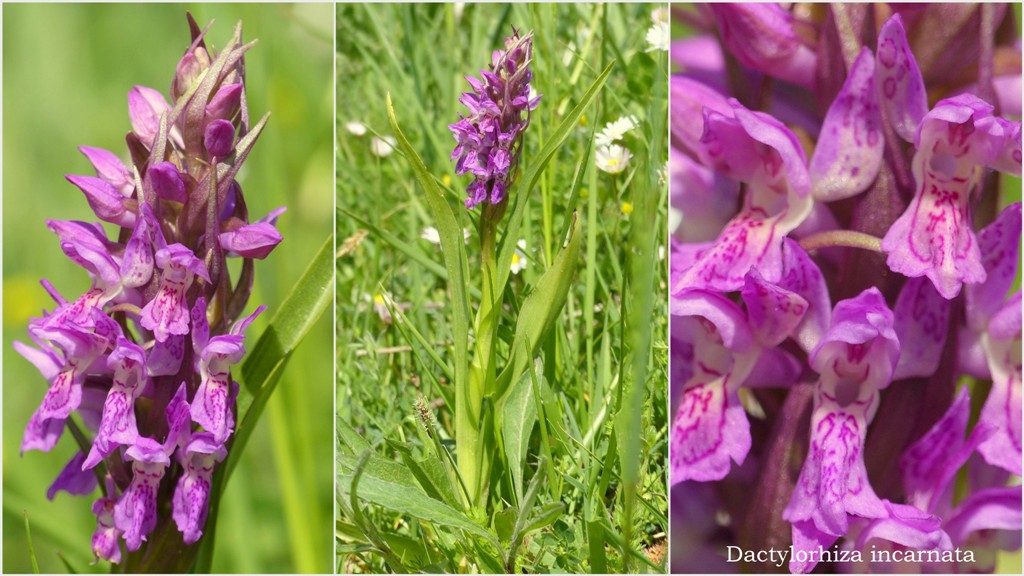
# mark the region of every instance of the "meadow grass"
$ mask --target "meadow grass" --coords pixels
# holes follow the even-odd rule
[[[319,248],[332,232],[332,8],[325,5],[8,5],[4,5],[3,246],[3,571],[32,572],[24,515],[27,511],[35,557],[42,572],[106,572],[108,563],[91,564],[90,538],[95,526],[91,498],[60,494],[50,503],[44,493],[76,447],[68,434],[51,453],[31,452],[17,456],[26,420],[42,399],[47,385],[34,367],[12,350],[12,340],[27,341],[26,320],[54,306],[36,281],[47,277],[66,296],[76,296],[88,286],[87,274],[62,255],[57,238],[45,228],[45,218],[96,221],[81,193],[62,179],[64,174],[91,174],[91,167],[75,148],[80,145],[100,146],[127,157],[124,136],[129,129],[126,94],[134,83],[167,92],[175,66],[190,41],[184,12],[188,8],[202,25],[216,18],[207,41],[222,47],[237,20],[243,20],[245,38],[261,40],[246,58],[249,108],[256,114],[273,113],[240,178],[251,213],[257,217],[282,204],[290,207],[277,224],[285,239],[269,258],[256,264],[256,285],[248,312],[260,302],[270,307],[251,327],[247,341],[250,351]],[[319,320],[289,363],[228,484],[221,504],[211,569],[216,572],[327,572],[331,570],[332,434],[332,341],[330,317]]]
[[[531,572],[663,572],[666,532],[666,272],[663,258],[666,190],[662,175],[666,156],[666,54],[645,52],[652,5],[480,5],[468,5],[460,12],[452,5],[337,5],[337,356],[338,466],[337,571],[344,572],[404,571],[495,571],[516,538],[511,523],[531,503],[541,528],[521,539],[514,569]],[[446,126],[458,119],[465,75],[477,75],[513,28],[534,34],[533,86],[543,97],[527,131],[522,174],[609,63],[609,78],[539,177],[526,208],[518,240],[525,240],[525,269],[512,275],[504,300],[499,356],[508,357],[521,304],[559,254],[574,212],[578,215],[582,247],[565,305],[519,386],[523,418],[501,429],[523,439],[522,450],[498,452],[503,472],[491,490],[506,500],[490,502],[485,512],[461,508],[458,497],[435,494],[462,518],[440,508],[420,509],[431,481],[407,482],[409,467],[427,469],[454,457],[453,344],[452,310],[440,248],[419,236],[427,226],[437,226],[409,163],[399,151],[382,158],[371,153],[370,137],[391,135],[384,102],[390,93],[401,129],[438,183],[468,237],[471,309],[480,301],[477,214],[461,207],[467,177],[456,177],[449,157],[453,143]],[[626,171],[615,176],[595,170],[591,142],[594,130],[629,113],[642,121],[624,142],[635,155]],[[373,505],[373,490],[385,484],[421,497],[408,510]],[[368,126],[368,134],[355,136],[346,127],[353,120]],[[527,193],[521,181],[511,194]]]

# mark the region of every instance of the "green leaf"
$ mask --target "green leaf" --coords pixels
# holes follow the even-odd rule
[[[557,255],[549,269],[545,271],[523,304],[518,315],[514,339],[510,351],[509,361],[496,380],[496,397],[501,398],[513,380],[525,372],[536,349],[559,315],[565,303],[579,259],[581,244],[577,215],[573,213],[568,242]]]
[[[329,236],[296,285],[277,311],[255,346],[248,350],[240,371],[242,384],[237,402],[239,424],[233,437],[227,459],[217,468],[211,493],[210,511],[194,570],[201,573],[209,572],[213,554],[218,507],[221,494],[278,382],[282,371],[288,359],[326,309],[334,294],[333,238]]]
[[[432,498],[443,502],[451,506],[457,506],[458,498],[453,486],[452,479],[440,461],[434,458],[418,459],[414,457],[411,451],[411,445],[389,440],[388,444],[398,452],[403,462],[416,479],[420,487]]]
[[[551,502],[541,507],[530,519],[523,529],[523,535],[527,534],[545,527],[551,524],[557,519],[563,515],[565,511],[565,505],[560,502]],[[594,573],[600,573],[600,571],[594,571]]]
[[[385,480],[372,475],[366,475],[359,479],[356,496],[360,499],[435,524],[459,529],[479,537],[499,549],[498,541],[495,535],[476,523],[463,513],[438,500],[431,498],[419,488]],[[344,475],[338,478],[339,488],[343,493],[350,493],[354,478]]]
[[[519,236],[519,232],[530,194],[549,162],[577,125],[581,117],[594,101],[614,67],[616,61],[612,61],[580,98],[579,103],[569,112],[547,140],[536,158],[532,158],[523,176],[515,185],[516,193],[511,195],[512,210],[508,218],[508,223],[500,245],[497,269],[499,275],[496,286],[506,286],[511,269],[511,264]]]
[[[527,372],[522,375],[511,389],[501,409],[502,415],[501,422],[504,450],[512,476],[517,502],[523,501],[523,469],[527,454],[527,447],[533,427],[537,419],[537,408],[532,396],[531,374]],[[542,368],[537,371],[543,372]]]
[[[400,129],[389,92],[386,101],[387,114],[399,147],[412,167],[416,177],[425,193],[428,206],[434,218],[439,234],[452,301],[455,366],[455,379],[457,384],[466,381],[468,370],[468,353],[470,314],[470,308],[467,290],[470,283],[468,279],[468,265],[465,252],[463,229],[460,225],[451,207],[424,163]]]
[[[516,521],[519,514],[518,508],[513,507],[508,507],[494,514],[492,522],[496,533],[502,541],[509,541],[513,538]]]

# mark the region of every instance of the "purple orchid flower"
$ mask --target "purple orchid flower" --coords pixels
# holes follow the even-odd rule
[[[215,463],[223,460],[226,456],[227,452],[222,443],[216,441],[212,434],[204,431],[194,435],[181,456],[184,473],[179,480],[174,493],[172,515],[187,545],[199,541],[206,519],[213,474]]]
[[[227,445],[234,428],[234,405],[238,390],[229,371],[244,356],[244,331],[266,307],[242,317],[253,286],[252,260],[265,258],[282,239],[274,224],[283,207],[252,223],[240,185],[234,179],[265,124],[266,118],[251,127],[246,103],[243,56],[253,44],[242,44],[239,31],[219,54],[208,51],[203,33],[189,15],[192,42],[176,70],[169,101],[157,90],[136,85],[128,95],[132,131],[127,138],[132,162],[126,165],[113,151],[81,146],[96,176],[66,176],[84,195],[99,220],[115,226],[111,237],[100,223],[48,220],[47,227],[59,237],[62,252],[90,275],[91,287],[76,299],[66,299],[45,280],[41,282],[58,306],[29,321],[28,334],[35,346],[16,342],[13,347],[38,369],[50,386],[26,426],[21,449],[49,451],[57,444],[73,412],[79,412],[90,447],[76,453],[46,493],[52,499],[59,491],[88,496],[103,482],[106,493],[92,505],[98,524],[91,543],[94,556],[116,563],[123,561],[119,540],[124,539],[128,555],[150,553],[142,548],[155,531],[179,530],[188,545],[200,540],[210,505],[213,468],[227,456]],[[242,278],[233,282],[226,258],[242,257]]]
[[[476,177],[467,187],[466,208],[472,208],[481,202],[499,206],[506,198],[507,189],[514,179],[521,150],[523,135],[529,123],[529,113],[539,105],[540,95],[531,95],[532,34],[520,35],[515,31],[505,42],[505,49],[494,52],[490,69],[481,71],[482,80],[471,77],[465,77],[473,91],[465,93],[458,100],[468,109],[469,115],[448,126],[457,143],[450,158],[456,162],[456,175],[471,173]]]

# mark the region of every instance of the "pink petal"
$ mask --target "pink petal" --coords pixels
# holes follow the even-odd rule
[[[874,76],[875,62],[871,50],[865,47],[854,62],[846,81],[827,113],[809,168],[811,178],[814,183],[814,196],[816,200],[828,202],[850,197],[862,192],[874,182],[881,165],[884,141],[881,131],[881,118]]]

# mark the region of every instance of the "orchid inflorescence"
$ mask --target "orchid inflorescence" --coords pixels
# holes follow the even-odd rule
[[[88,272],[93,286],[77,299],[67,301],[45,279],[41,283],[58,304],[54,310],[29,321],[28,333],[38,348],[15,342],[15,349],[36,366],[49,383],[49,390],[25,429],[21,450],[51,451],[68,425],[81,446],[50,488],[48,498],[61,491],[88,496],[100,485],[103,494],[92,507],[98,522],[91,546],[96,557],[121,562],[120,537],[132,553],[159,527],[173,520],[186,545],[201,538],[210,502],[214,467],[226,457],[235,424],[234,405],[239,386],[231,379],[231,366],[242,360],[246,328],[266,307],[240,318],[253,288],[254,259],[264,259],[283,238],[273,224],[285,208],[278,208],[259,221],[250,222],[242,190],[235,178],[265,124],[266,117],[251,127],[246,101],[244,55],[253,44],[241,44],[241,23],[224,49],[217,54],[206,48],[204,31],[188,16],[192,42],[178,64],[170,89],[170,104],[158,90],[137,85],[127,94],[132,128],[126,137],[131,163],[126,167],[114,152],[81,146],[97,176],[66,176],[83,194],[99,220],[115,225],[112,240],[101,223],[49,220],[46,225],[59,237],[64,254]],[[232,284],[226,260],[230,257],[243,258],[239,278]],[[91,442],[70,417],[75,410],[93,434]]]
[[[1011,294],[1020,256],[1021,204],[1016,202],[998,210],[994,172],[1021,175],[1021,124],[996,113],[1020,117],[1020,47],[1002,39],[1013,18],[1007,6],[935,5],[927,7],[839,6],[800,15],[773,4],[714,4],[684,14],[692,24],[709,32],[673,44],[672,58],[684,71],[672,77],[672,205],[683,214],[671,250],[671,374],[678,405],[671,437],[671,477],[680,502],[697,502],[685,494],[706,494],[704,482],[716,482],[723,494],[748,494],[726,510],[736,521],[726,527],[746,547],[789,545],[788,539],[753,525],[762,520],[792,533],[791,572],[808,572],[837,541],[844,550],[865,550],[867,546],[945,552],[969,548],[985,559],[961,568],[952,555],[929,555],[931,571],[983,570],[1000,543],[993,530],[1021,531],[1021,486],[1007,486],[1009,475],[1021,476],[1021,292]],[[919,66],[910,42],[944,22],[962,22],[962,36],[920,41],[928,67]],[[957,388],[958,376],[972,376],[977,383]],[[998,80],[1001,72],[1015,78],[1016,87]],[[958,474],[963,490],[953,491]]]
[[[481,70],[481,78],[465,77],[473,91],[463,93],[459,101],[468,109],[469,115],[448,126],[457,143],[450,158],[456,161],[456,175],[471,173],[476,177],[467,187],[466,208],[472,208],[482,202],[494,205],[502,204],[517,171],[522,139],[530,119],[529,112],[535,109],[540,101],[540,95],[532,94],[530,85],[533,38],[531,32],[521,36],[517,31],[505,40],[505,49],[493,51],[492,62],[489,70]]]

